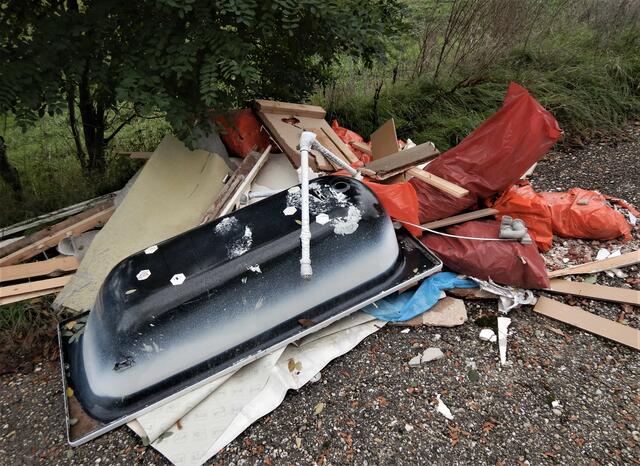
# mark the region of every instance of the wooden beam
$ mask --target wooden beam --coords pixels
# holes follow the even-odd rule
[[[62,290],[62,287],[53,288],[25,293],[4,298],[0,298],[0,306],[38,297],[50,294],[55,294]]]
[[[376,173],[372,176],[376,179],[383,180],[403,172],[418,165],[429,161],[441,154],[430,141],[417,146],[407,149],[371,162],[365,165],[365,169]]]
[[[576,282],[560,279],[550,280],[549,291],[562,294],[567,294],[600,300],[619,303],[628,303],[636,306],[640,306],[640,291],[626,288],[613,287],[581,282]]]
[[[73,215],[86,210],[98,204],[108,201],[113,201],[118,192],[114,192],[72,205],[25,221],[6,227],[0,229],[0,240],[23,231]]]
[[[293,116],[302,116],[321,119],[324,119],[326,112],[322,107],[313,105],[297,104],[293,103],[263,100],[254,100],[258,109],[263,112],[283,114]]]
[[[325,122],[322,129],[326,136],[339,148],[343,155],[349,163],[353,163],[359,161],[359,159],[351,150],[348,144],[344,143],[334,130]]]
[[[0,282],[5,281],[10,281],[36,277],[46,276],[63,272],[75,271],[80,263],[75,256],[58,256],[47,260],[0,267]]]
[[[469,194],[468,190],[421,169],[413,167],[406,172],[430,185],[435,187],[448,194],[454,197],[459,198],[465,197]]]
[[[613,258],[609,258],[599,261],[595,261],[549,272],[548,275],[550,278],[554,278],[567,275],[588,274],[600,272],[614,268],[620,268],[640,263],[640,251],[634,251]]]
[[[367,143],[363,142],[351,142],[351,146],[355,149],[356,149],[366,154],[371,156],[372,154],[370,146]]]
[[[128,156],[133,159],[135,159],[148,160],[151,156],[153,154],[152,152],[134,151],[135,152],[127,151],[120,151],[115,153],[118,155],[124,155]]]
[[[66,237],[75,236],[94,228],[99,225],[106,223],[115,210],[114,206],[105,209],[66,227],[49,234],[41,239],[0,259],[0,266],[13,265],[24,261],[33,257],[49,248],[54,246],[61,240]]]
[[[546,297],[540,297],[535,305],[533,310],[538,313],[554,319],[606,338],[626,345],[640,351],[640,331],[626,325],[604,318],[583,310],[580,307],[570,306]]]
[[[432,229],[436,229],[452,225],[457,224],[476,219],[494,215],[496,215],[500,212],[496,209],[486,208],[470,212],[468,212],[443,219],[427,223],[422,225],[422,227]]]
[[[7,256],[61,230],[68,228],[76,223],[113,206],[114,204],[112,199],[109,199],[94,206],[85,211],[72,216],[65,220],[13,242],[2,247],[0,247],[0,258]]]
[[[220,192],[213,204],[204,214],[200,224],[205,223],[229,213],[237,203],[243,193],[249,186],[267,160],[273,146],[269,145],[262,154],[252,152],[247,155]]]
[[[52,289],[62,287],[67,284],[71,277],[71,274],[59,277],[46,279],[0,287],[0,299],[28,293]]]
[[[370,136],[372,156],[373,160],[378,160],[387,156],[397,153],[398,149],[397,137],[394,120],[392,118],[387,121],[375,131]]]

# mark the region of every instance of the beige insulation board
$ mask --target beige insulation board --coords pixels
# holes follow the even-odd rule
[[[124,258],[147,247],[179,234],[198,225],[203,214],[210,206],[223,185],[222,180],[231,172],[220,156],[201,150],[191,151],[175,137],[168,135],[163,140],[145,165],[126,196],[109,220],[96,236],[72,279],[59,294],[54,303],[55,308],[65,307],[77,312],[89,310],[92,306],[102,282],[112,268]]]

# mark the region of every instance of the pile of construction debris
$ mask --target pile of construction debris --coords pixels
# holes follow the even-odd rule
[[[322,367],[389,322],[405,326],[457,326],[467,321],[464,299],[496,299],[500,314],[496,328],[482,329],[478,338],[497,342],[500,362],[508,364],[509,310],[533,305],[533,311],[639,350],[639,330],[549,298],[550,294],[564,294],[635,306],[640,305],[640,291],[631,287],[600,286],[585,278],[604,271],[624,277],[623,268],[640,263],[640,251],[604,250],[588,262],[572,256],[547,264],[540,251],[557,250],[557,237],[607,240],[632,238],[639,213],[630,203],[578,188],[565,193],[537,193],[525,179],[562,134],[554,118],[521,87],[511,84],[502,108],[454,148],[441,154],[430,141],[419,145],[398,139],[393,118],[371,134],[370,142],[335,122],[329,125],[322,107],[260,100],[251,107],[215,118],[219,132],[202,136],[194,152],[169,135],[152,154],[130,153],[132,157],[148,159],[143,168],[121,191],[0,230],[0,305],[57,293],[54,306],[71,316],[60,325],[69,440],[80,444],[125,423],[175,464],[199,464],[217,453],[254,421],[278,407],[288,389],[298,389],[316,377]],[[233,320],[235,313],[206,307],[212,295],[223,294],[210,277],[228,273],[245,284],[286,295],[281,279],[265,260],[261,247],[296,255],[304,282],[291,281],[299,291],[294,329],[282,328],[284,320],[265,321],[241,342],[253,341],[252,351],[239,359],[208,360],[209,369],[196,371],[207,355],[186,368],[199,376],[170,382],[171,397],[151,384],[143,398],[132,392],[131,410],[114,416],[89,415],[80,395],[84,388],[70,383],[78,358],[96,357],[73,353],[84,337],[90,311],[109,316],[109,307],[145,314],[127,319],[125,324],[141,337],[141,352],[161,359],[176,349],[143,340],[150,327],[161,326],[160,314],[180,308],[183,315],[197,312],[199,299],[208,312]],[[402,277],[379,279],[372,271],[386,260],[377,243],[385,240],[384,219],[393,220],[400,251],[388,261],[412,263],[413,270],[394,271]],[[166,282],[152,284],[161,300],[135,302],[143,287],[157,279],[158,255],[173,248],[184,257],[172,256],[184,269],[169,272]],[[136,355],[121,354],[112,371],[152,379],[157,369],[143,369]],[[246,293],[230,305],[254,310],[268,316],[269,300]],[[368,187],[382,207],[380,225],[366,214],[360,183]],[[191,244],[211,224],[216,233],[241,232],[230,242]],[[306,284],[315,282],[337,290],[313,304]],[[411,367],[442,356],[440,351],[431,347],[408,362]],[[226,255],[213,272],[207,268],[208,250],[219,249]],[[112,344],[121,350],[138,338],[131,335],[126,341],[100,342],[95,353]],[[170,334],[182,325],[173,316],[159,331]],[[346,250],[366,251],[350,257],[351,269],[342,265]],[[255,339],[269,330],[271,343],[255,347]],[[61,222],[20,238],[19,234],[64,218]],[[265,223],[263,230],[242,222],[249,217]],[[190,326],[222,325],[206,318]],[[350,278],[360,272],[368,279],[350,284]],[[340,302],[346,292],[359,298]],[[310,272],[317,257],[320,272]],[[233,271],[240,256],[242,271]],[[320,257],[334,246],[333,256]],[[239,329],[223,322],[230,333]],[[282,214],[273,210],[283,202]],[[420,249],[420,258],[409,254]]]

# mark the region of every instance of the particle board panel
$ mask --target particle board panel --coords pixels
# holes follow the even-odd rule
[[[221,156],[202,150],[189,151],[184,144],[169,134],[163,139],[141,171],[112,217],[97,235],[88,249],[76,273],[54,302],[56,308],[65,307],[74,312],[84,312],[93,306],[97,293],[104,279],[113,267],[128,256],[179,234],[198,225],[206,211],[211,205],[223,186],[223,179],[231,172]]]
[[[397,135],[393,118],[386,122],[370,135],[371,145],[371,150],[373,161],[378,160],[398,152]]]

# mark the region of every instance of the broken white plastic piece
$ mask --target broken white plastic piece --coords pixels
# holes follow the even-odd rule
[[[436,410],[446,418],[449,420],[453,420],[454,418],[451,411],[441,399],[441,395],[438,393],[436,393],[436,396],[438,403]]]
[[[139,271],[138,274],[137,273],[136,278],[140,281],[146,280],[146,279],[150,277],[151,273],[150,270],[146,269]]]
[[[479,336],[480,340],[494,342],[496,342],[497,338],[493,330],[488,328],[486,328],[481,330]]]
[[[536,304],[537,299],[532,291],[508,286],[499,285],[495,283],[490,279],[487,281],[481,280],[473,277],[469,277],[477,283],[482,290],[486,291],[498,296],[499,298],[498,308],[501,313],[506,314],[511,310],[522,305]]]
[[[511,322],[511,319],[507,317],[498,317],[497,321],[498,325],[498,343],[499,347],[500,361],[501,365],[505,365],[506,363],[507,344],[508,328]]]
[[[158,246],[156,245],[154,245],[149,247],[144,250],[144,253],[148,255],[151,254],[152,254],[158,250]]]
[[[173,286],[181,285],[186,280],[186,276],[182,273],[180,273],[172,276],[172,278],[170,280]]]

